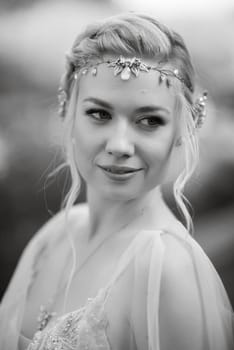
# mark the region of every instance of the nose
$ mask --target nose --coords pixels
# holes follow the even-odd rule
[[[131,157],[134,153],[134,146],[131,140],[130,139],[130,132],[128,122],[124,120],[119,120],[112,128],[110,131],[109,135],[107,137],[106,148],[106,152],[117,157]]]

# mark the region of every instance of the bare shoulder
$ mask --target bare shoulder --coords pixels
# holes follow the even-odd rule
[[[174,225],[162,231],[156,230],[150,232],[150,236],[148,248],[140,252],[139,262],[136,266],[138,275],[136,288],[138,295],[141,299],[137,306],[140,310],[139,314],[144,316],[144,299],[148,295],[149,279],[150,278],[151,287],[150,292],[151,298],[157,298],[159,305],[158,311],[153,307],[148,309],[153,315],[149,314],[149,319],[153,319],[156,311],[158,316],[160,336],[160,350],[205,350],[203,342],[203,331],[204,327],[201,300],[195,272],[189,249],[185,239],[187,232],[183,227]],[[146,336],[143,331],[145,328],[143,317],[134,327],[134,333],[140,345],[139,349],[144,349],[148,346],[143,343]],[[155,328],[150,331],[155,335]],[[154,322],[148,325],[154,327]]]
[[[169,298],[172,296],[169,294],[173,293],[173,299],[179,298],[184,294],[186,290],[192,292],[197,290],[194,266],[192,255],[187,239],[190,239],[188,231],[182,226],[178,225],[175,229],[175,227],[165,230],[161,236],[162,241],[164,246],[164,252],[162,268],[162,278],[161,285],[164,298]]]
[[[203,349],[203,316],[200,292],[191,252],[185,238],[185,231],[182,229],[172,233],[169,231],[162,235],[162,239],[165,247],[164,258],[162,270],[160,304],[160,316],[162,350],[171,348],[183,350],[188,348],[192,350]]]
[[[170,270],[179,269],[180,272],[182,268],[186,270],[190,267],[192,267],[191,252],[190,254],[189,246],[187,240],[191,238],[187,230],[181,224],[177,224],[170,228],[164,230],[161,236],[165,249],[164,266],[164,272],[170,272]],[[168,270],[165,269],[168,268]]]
[[[160,228],[155,228],[142,233],[143,235],[146,234],[144,239],[140,240],[141,245],[137,251],[136,257],[138,261],[138,266],[140,266],[142,273],[148,275],[152,255],[159,254],[159,252],[163,250],[163,272],[166,278],[170,272],[173,273],[173,268],[175,273],[176,267],[180,272],[182,268],[187,269],[191,264],[191,258],[186,240],[189,234],[183,225],[178,222],[174,222],[172,225]]]
[[[65,209],[61,210],[52,217],[40,228],[29,242],[29,246],[36,244],[41,241],[52,242],[57,239],[65,236],[64,233],[66,230],[70,230],[72,232],[78,229],[78,226],[81,225],[88,214],[88,208],[86,203],[82,203],[72,207],[66,214]]]

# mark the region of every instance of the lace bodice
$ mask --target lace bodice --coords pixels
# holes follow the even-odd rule
[[[37,331],[34,336],[32,343],[28,346],[27,350],[71,350],[75,349],[84,350],[109,350],[111,349],[106,332],[106,329],[108,325],[108,319],[104,308],[106,299],[107,299],[109,288],[100,289],[95,298],[89,298],[84,306],[77,310],[56,318],[52,319],[45,329],[41,331]]]

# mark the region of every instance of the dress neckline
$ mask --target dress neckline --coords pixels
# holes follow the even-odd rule
[[[119,260],[114,270],[113,275],[109,281],[108,281],[104,287],[100,287],[95,294],[94,297],[88,297],[83,305],[77,309],[65,313],[60,315],[55,315],[48,324],[50,324],[53,320],[57,319],[58,320],[66,317],[70,314],[75,313],[80,313],[83,309],[84,313],[86,309],[90,303],[94,303],[102,294],[105,298],[101,301],[107,302],[106,301],[110,292],[111,287],[116,280],[120,277],[123,269],[122,265],[126,266],[131,260],[134,255],[130,254],[131,250],[134,250],[134,247],[138,247],[136,242],[140,239],[143,233],[147,235],[151,234],[152,237],[152,231],[154,235],[155,234],[159,233],[159,234],[163,233],[164,229],[160,229],[148,230],[143,229],[138,231],[132,239],[125,250],[120,254]],[[33,340],[24,335],[21,331],[20,333],[20,337],[29,342]]]

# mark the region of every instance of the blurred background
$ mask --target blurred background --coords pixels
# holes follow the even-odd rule
[[[212,0],[191,2],[179,0],[152,1],[148,0],[65,0],[61,1],[45,0],[1,0],[0,5],[0,170],[0,261],[1,265],[0,284],[0,296],[3,294],[23,249],[29,240],[46,220],[58,211],[69,181],[66,173],[62,173],[54,179],[48,179],[48,175],[61,161],[59,146],[61,134],[61,127],[57,112],[57,90],[64,63],[64,54],[70,47],[76,35],[87,23],[125,10],[132,11],[141,11],[152,14],[180,33],[184,38],[193,56],[201,91],[205,87],[209,92],[208,119],[200,133],[201,153],[201,163],[197,172],[187,188],[186,193],[193,207],[195,227],[195,237],[211,259],[222,279],[231,301],[234,306],[234,136],[234,45],[233,41],[234,25],[234,4],[232,0]],[[163,190],[168,204],[175,210],[170,186]],[[85,200],[84,188],[79,201]]]

